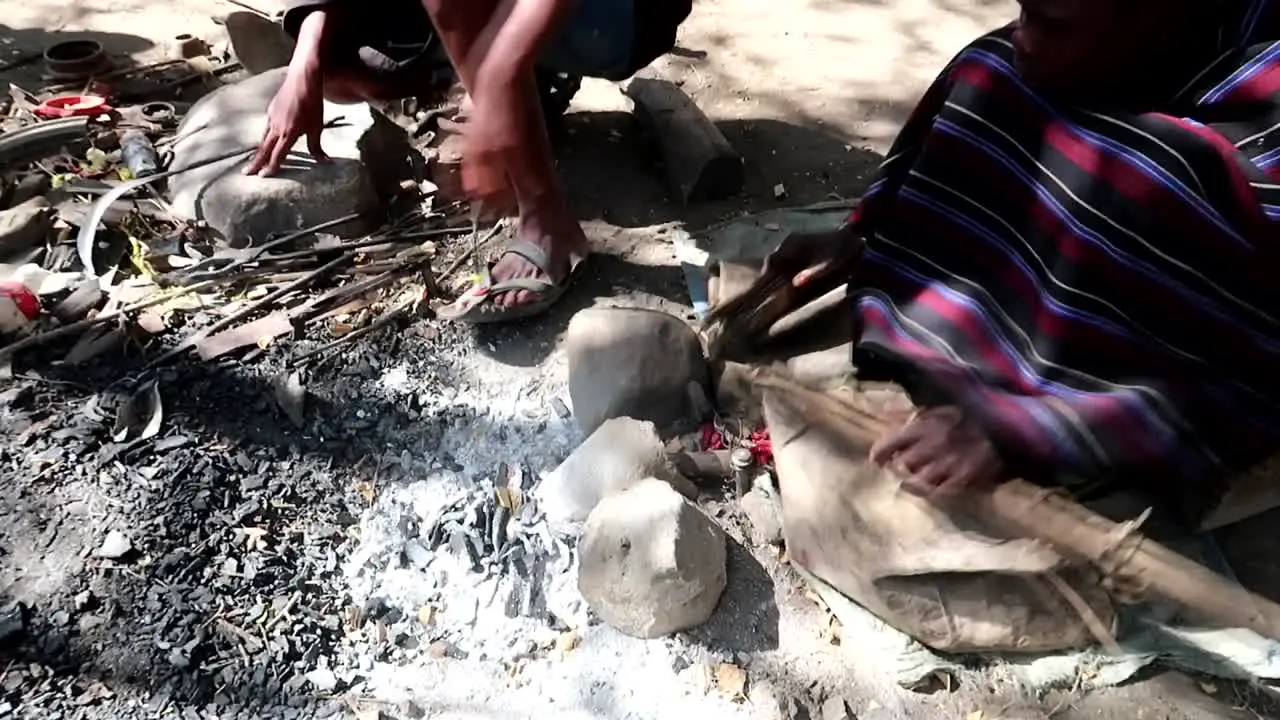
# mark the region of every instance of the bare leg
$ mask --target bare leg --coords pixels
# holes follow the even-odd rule
[[[508,171],[518,204],[517,234],[520,239],[538,246],[546,252],[551,262],[552,281],[561,281],[568,270],[570,255],[585,251],[587,243],[585,236],[569,209],[565,195],[556,173],[550,143],[532,72],[519,87],[515,102],[520,116],[525,119],[517,149],[510,158]],[[468,57],[492,18],[510,12],[511,0],[423,0],[465,89],[470,93],[473,87],[467,63],[461,61]],[[496,282],[517,278],[541,278],[545,273],[525,259],[515,254],[507,254],[494,266],[493,277]],[[494,299],[494,304],[508,308],[537,299],[528,291],[516,291]]]

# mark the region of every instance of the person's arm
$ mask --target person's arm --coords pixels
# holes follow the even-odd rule
[[[472,90],[474,94],[481,97],[510,92],[534,66],[543,48],[552,40],[562,21],[574,7],[574,0],[515,0],[509,14],[495,16],[482,34],[479,42],[468,54],[466,61],[471,67],[475,86]],[[479,104],[483,100],[472,98]]]
[[[323,59],[332,23],[331,13],[321,4],[308,9],[297,28],[295,50],[281,86],[267,109],[267,125],[256,153],[242,171],[246,174],[272,175],[277,172],[298,137],[306,136],[309,153],[319,162],[327,159],[320,138],[323,127]]]
[[[318,88],[322,80],[322,59],[330,28],[330,13],[323,4],[310,9],[302,19],[298,27],[294,52],[287,72],[289,77],[299,82],[305,82]]]

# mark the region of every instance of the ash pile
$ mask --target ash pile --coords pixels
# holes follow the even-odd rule
[[[404,662],[420,655],[484,660],[517,661],[532,637],[586,625],[587,608],[576,588],[576,556],[573,541],[555,534],[533,496],[534,475],[527,467],[506,465],[497,478],[470,483],[447,471],[388,491],[361,523],[361,547],[348,563],[347,573],[355,601],[364,608],[361,621],[376,656],[357,659],[356,665],[366,670],[371,662]]]

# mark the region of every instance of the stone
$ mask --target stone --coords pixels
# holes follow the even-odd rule
[[[696,498],[698,489],[678,472],[670,461],[653,423],[627,418],[614,418],[604,422],[559,466],[545,477],[534,493],[539,506],[545,513],[550,526],[561,529],[570,524],[583,522],[603,498],[628,489],[648,478],[656,478],[669,484],[688,497]]]
[[[758,485],[740,499],[740,507],[747,516],[751,525],[753,543],[758,546],[781,543],[783,536],[781,509],[775,496]]]
[[[756,368],[751,365],[733,362],[724,362],[719,364],[715,385],[715,401],[717,410],[723,415],[740,418],[751,424],[760,424],[762,420],[762,411],[760,393],[755,389],[751,378]]]
[[[306,150],[306,138],[299,139],[279,173],[270,179],[241,173],[250,156],[242,155],[196,168],[197,163],[241,149],[257,146],[267,125],[266,109],[283,81],[286,68],[278,68],[220,88],[195,103],[178,129],[171,169],[193,168],[172,176],[168,181],[174,213],[189,220],[202,220],[238,247],[355,213],[375,210],[383,199],[391,196],[408,173],[409,141],[402,128],[366,104],[323,104],[326,121],[342,118],[343,126],[325,130],[320,143],[333,162],[317,163]],[[325,231],[338,236],[352,236],[371,229],[371,222],[348,222]]]
[[[693,628],[710,618],[726,585],[726,536],[719,526],[665,482],[648,478],[628,490],[604,498],[589,516],[579,546],[580,553],[578,587],[592,611],[606,623],[625,634],[640,638],[654,638]]]
[[[580,312],[571,320],[566,339],[570,396],[575,417],[582,431],[589,434],[610,418],[627,417],[653,422],[661,435],[668,436],[692,429],[706,418],[707,398],[711,397],[709,372],[699,337],[683,320],[665,313],[642,309],[616,308],[592,308]]]
[[[94,554],[101,559],[119,560],[132,551],[132,545],[130,539],[122,532],[118,530],[111,530]]]

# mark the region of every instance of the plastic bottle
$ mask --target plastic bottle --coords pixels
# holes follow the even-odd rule
[[[134,178],[145,177],[156,173],[160,167],[156,149],[145,133],[140,130],[129,130],[122,134],[120,139],[121,147],[121,155],[124,163]]]

